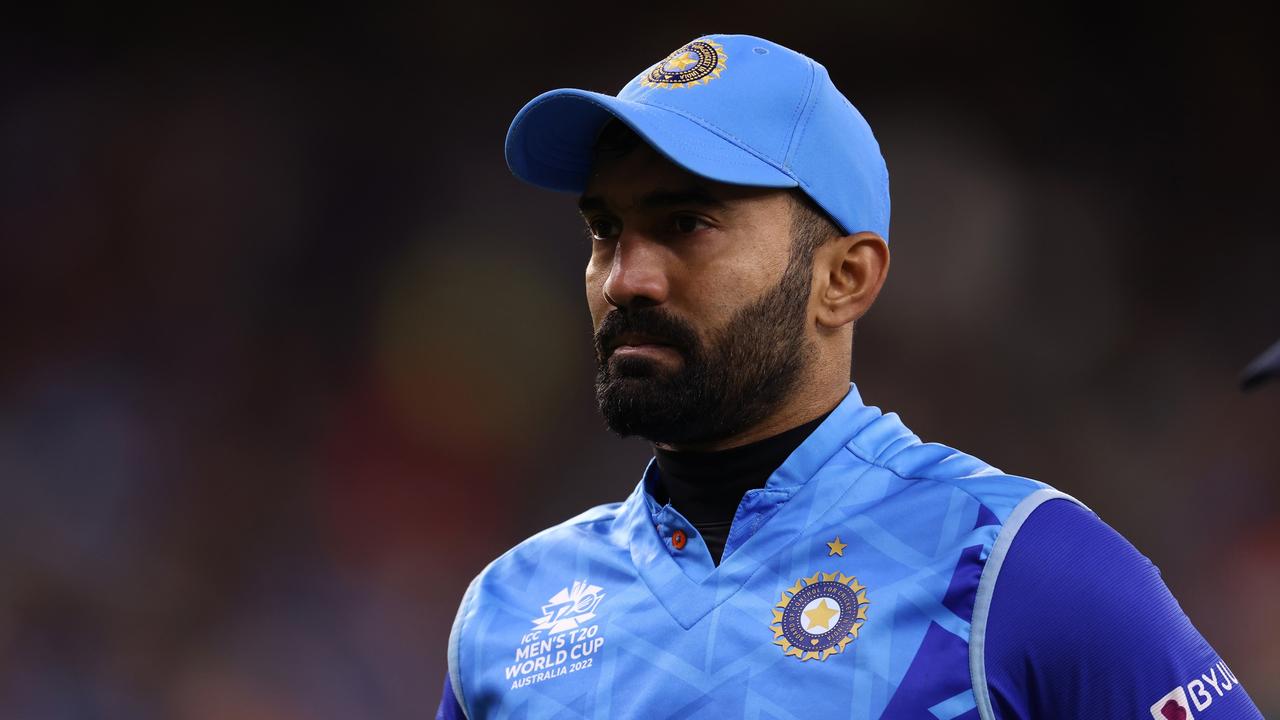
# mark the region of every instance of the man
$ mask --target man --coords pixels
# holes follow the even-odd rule
[[[1189,623],[1149,562],[1080,503],[1033,480],[1010,476],[953,449],[920,441],[893,415],[865,406],[849,381],[854,323],[870,309],[889,269],[887,172],[871,130],[815,61],[759,37],[715,35],[694,40],[634,78],[616,97],[576,90],[556,90],[532,100],[516,117],[507,137],[507,160],[516,175],[539,186],[575,192],[593,244],[585,283],[598,356],[597,398],[611,429],[651,440],[657,454],[626,501],[596,508],[527,540],[494,561],[472,583],[460,605],[449,643],[449,675],[438,717],[975,718],[1260,718],[1239,681]]]

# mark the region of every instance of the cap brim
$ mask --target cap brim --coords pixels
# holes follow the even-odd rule
[[[696,122],[664,108],[583,90],[561,89],[545,93],[532,100],[516,115],[507,134],[505,150],[508,165],[517,176],[530,183],[553,190],[579,192],[585,189],[591,172],[592,148],[600,131],[611,117],[615,117],[632,129],[646,142],[674,163],[694,174],[724,183],[782,188],[799,186],[795,179],[772,164]]]

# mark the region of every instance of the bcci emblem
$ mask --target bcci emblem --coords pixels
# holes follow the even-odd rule
[[[641,81],[642,86],[668,89],[689,87],[700,84],[705,84],[718,77],[725,68],[726,55],[723,46],[710,40],[696,40],[680,48],[652,68]]]
[[[819,573],[807,578],[803,578],[782,593],[781,599],[774,610],[771,628],[774,634],[774,644],[781,646],[786,656],[794,656],[803,661],[811,659],[824,660],[833,654],[840,652],[857,637],[862,624],[866,621],[866,609],[869,604],[864,586],[858,583],[855,577],[837,573]]]
[[[533,619],[533,630],[546,630],[552,635],[577,628],[595,617],[595,611],[605,594],[600,586],[591,585],[584,581],[574,580],[571,587],[564,588],[549,599],[547,604],[543,605],[541,609],[543,615]]]

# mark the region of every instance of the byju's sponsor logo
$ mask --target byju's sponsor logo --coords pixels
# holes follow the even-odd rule
[[[1207,671],[1176,688],[1152,705],[1150,709],[1152,717],[1156,720],[1194,720],[1193,707],[1196,712],[1203,712],[1212,705],[1214,701],[1240,685],[1238,680],[1223,661],[1219,661]]]
[[[1155,720],[1194,720],[1194,716],[1190,710],[1185,692],[1182,687],[1178,687],[1152,705],[1150,709],[1152,716]]]

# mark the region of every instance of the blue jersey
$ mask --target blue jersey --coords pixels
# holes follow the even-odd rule
[[[1192,628],[1148,561],[1076,501],[1036,481],[1004,474],[968,455],[917,439],[895,416],[864,405],[855,387],[844,400],[771,476],[765,486],[744,495],[717,568],[693,525],[673,509],[654,502],[655,463],[626,502],[599,507],[525,541],[492,563],[473,581],[460,606],[449,644],[449,675],[439,717],[502,718],[585,717],[933,718],[937,719],[1152,717],[1158,720],[1261,718],[1237,679]]]

